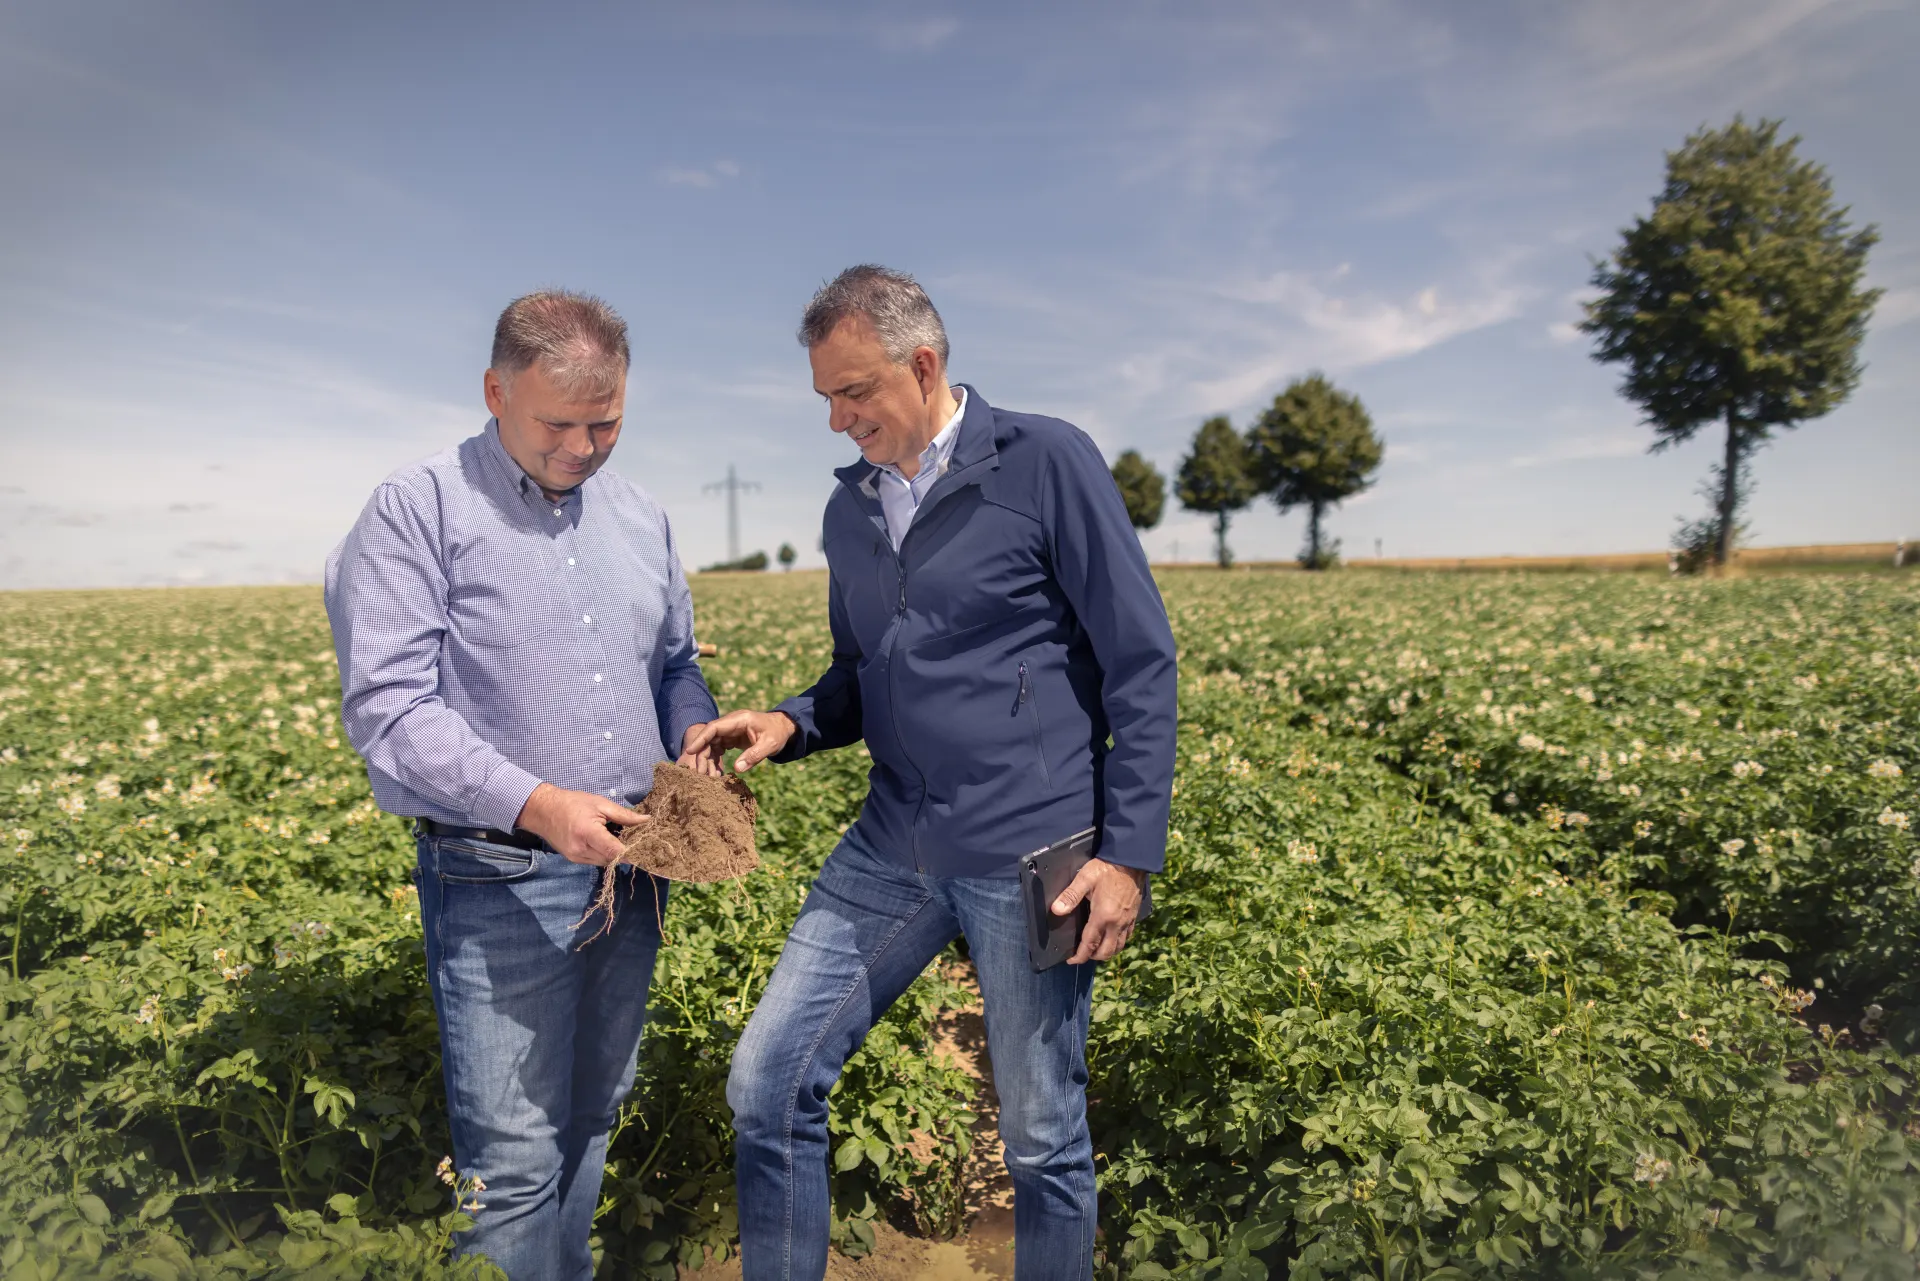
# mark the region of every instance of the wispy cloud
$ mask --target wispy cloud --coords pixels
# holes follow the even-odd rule
[[[741,172],[740,165],[729,159],[719,159],[708,165],[696,167],[667,167],[659,171],[659,179],[668,185],[705,189],[713,188],[738,177]]]
[[[947,16],[931,15],[917,20],[903,21],[888,21],[877,24],[873,31],[875,41],[884,49],[895,51],[930,52],[938,48],[960,30],[960,24],[957,19]]]

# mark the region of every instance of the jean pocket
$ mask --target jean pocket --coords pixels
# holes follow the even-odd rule
[[[436,872],[442,882],[462,884],[491,884],[516,882],[533,874],[536,864],[535,851],[471,840],[451,839],[438,842],[435,859]]]

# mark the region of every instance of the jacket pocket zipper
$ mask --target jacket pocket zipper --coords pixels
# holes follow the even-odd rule
[[[1050,773],[1044,752],[1041,722],[1027,663],[1022,661],[1018,667],[1019,683],[1018,702],[1026,707],[1033,745],[1039,764],[1044,785],[1051,790]]]

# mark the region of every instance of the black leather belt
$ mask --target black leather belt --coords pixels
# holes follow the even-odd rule
[[[521,831],[508,832],[495,829],[485,829],[457,826],[425,818],[416,820],[419,827],[429,834],[439,837],[471,840],[504,845],[527,850],[540,850],[548,848],[545,841],[533,833]]]

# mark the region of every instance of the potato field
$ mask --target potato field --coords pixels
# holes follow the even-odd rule
[[[1161,578],[1182,651],[1180,762],[1167,874],[1155,881],[1155,913],[1094,989],[1092,1118],[1103,1190],[1102,1275],[1142,1278],[1920,1277],[1920,842],[1920,579],[1892,574],[1708,582],[1647,577],[1173,572]],[[456,1218],[438,1167],[448,1148],[406,824],[374,809],[360,763],[339,733],[336,672],[315,589],[0,595],[0,1281],[90,1277],[196,1278],[483,1275],[444,1262]],[[812,874],[858,810],[867,760],[858,748],[756,771],[763,866],[744,882],[675,890],[637,1087],[614,1140],[597,1234],[604,1276],[665,1278],[733,1242],[726,1064]],[[958,1228],[976,1083],[929,1049],[936,1021],[970,995],[936,967],[873,1035],[835,1095],[836,1239],[858,1254],[882,1217],[932,1235]],[[824,576],[727,575],[697,581],[700,638],[722,648],[705,666],[721,707],[765,706],[812,679],[828,652]]]

